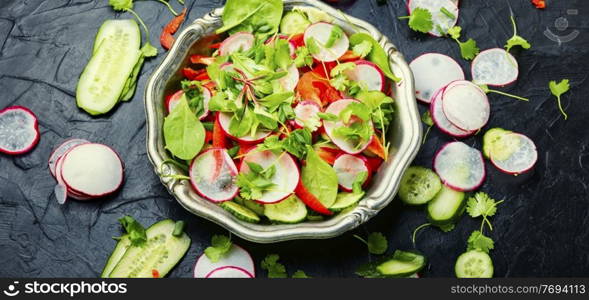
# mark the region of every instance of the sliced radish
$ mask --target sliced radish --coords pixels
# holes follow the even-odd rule
[[[52,176],[56,177],[56,164],[59,159],[71,149],[76,146],[81,144],[90,143],[90,142],[84,139],[68,139],[58,146],[53,151],[50,155],[48,162],[49,169]]]
[[[490,105],[486,94],[480,87],[473,83],[468,81],[456,81],[444,89],[442,96],[442,106],[444,114],[452,124],[465,131],[475,131],[481,129],[488,122],[490,115]]]
[[[294,58],[296,53],[296,45],[293,41],[289,39],[289,36],[285,35],[278,35],[278,38],[282,40],[287,40],[289,44],[289,48],[291,57]],[[269,44],[273,42],[275,38],[276,37],[270,37],[265,43],[265,44]]]
[[[464,80],[465,76],[460,65],[453,59],[446,55],[437,53],[426,53],[414,59],[409,65],[413,73],[415,81],[416,98],[421,101],[429,104],[434,93],[441,88],[445,87],[451,82],[457,80]]]
[[[434,36],[438,37],[442,36],[452,27],[456,25],[458,19],[459,11],[458,7],[453,1],[449,0],[409,0],[407,6],[410,14],[415,8],[421,8],[429,10],[432,15],[433,29],[429,33]],[[440,9],[444,8],[456,18],[451,18],[445,15]]]
[[[246,271],[254,277],[255,277],[255,266],[252,258],[248,252],[236,244],[232,244],[231,248],[218,262],[213,262],[204,254],[200,256],[195,265],[193,274],[194,278],[205,278],[213,271],[220,268],[229,266],[241,268]]]
[[[283,89],[288,92],[294,91],[299,81],[300,75],[299,71],[296,65],[292,64],[288,69],[287,72],[289,72],[285,76],[278,79],[278,81]]]
[[[232,199],[238,194],[238,188],[235,182],[238,171],[235,164],[225,149],[217,148],[211,148],[194,158],[191,164],[189,175],[191,184],[197,193],[203,197],[213,202],[224,202]]]
[[[254,137],[250,135],[241,137],[237,137],[231,134],[229,130],[233,114],[229,113],[218,113],[217,117],[221,126],[221,128],[226,135],[235,140],[239,142],[246,143],[254,144],[260,142],[270,135],[273,131],[263,129],[259,129]]]
[[[266,169],[275,165],[276,170],[274,176],[270,179],[274,186],[267,191],[265,191],[260,199],[253,199],[257,202],[265,204],[277,203],[289,197],[294,191],[298,183],[300,176],[299,170],[295,161],[288,153],[284,152],[278,155],[275,154],[271,151],[259,151],[255,149],[247,153],[242,162],[240,168],[240,173],[248,173],[250,170],[248,163],[255,163]]]
[[[321,111],[320,105],[313,101],[300,101],[294,109],[294,112],[296,116],[295,123],[297,127],[301,128],[305,127],[309,128],[313,132],[323,125],[318,115]]]
[[[324,22],[319,22],[308,26],[304,34],[304,41],[307,42],[311,37],[315,40],[320,51],[311,55],[316,59],[320,61],[327,62],[335,61],[343,55],[345,54],[349,47],[349,40],[346,33],[329,48],[326,48],[325,45],[329,40],[331,33],[335,26],[332,24]]]
[[[38,143],[40,137],[37,118],[33,112],[27,108],[20,106],[11,106],[0,111],[0,152],[11,155],[16,155],[28,152],[34,148]]]
[[[435,92],[432,98],[430,106],[430,113],[434,122],[439,129],[443,132],[450,135],[455,137],[460,138],[466,137],[472,135],[476,131],[466,131],[459,128],[453,125],[446,117],[443,111],[442,102],[442,98],[444,87]]]
[[[439,150],[434,159],[434,169],[444,184],[454,189],[461,191],[471,191],[476,189],[483,183],[485,176],[485,168],[483,158],[481,152],[461,142],[452,142],[445,145]]]
[[[490,153],[490,159],[493,165],[503,172],[509,174],[516,175],[524,173],[533,168],[538,158],[536,146],[532,140],[526,136],[518,133],[507,133],[495,142],[495,146],[493,148],[499,150]]]
[[[339,186],[346,192],[351,192],[355,181],[358,176],[361,172],[366,172],[370,175],[370,169],[367,162],[366,158],[359,156],[352,155],[348,154],[342,154],[336,158],[333,167],[336,172],[338,179]],[[368,176],[363,183],[368,182]]]
[[[219,54],[223,56],[231,54],[235,52],[242,52],[250,50],[254,46],[255,39],[254,35],[248,32],[239,32],[232,35],[223,41],[220,46],[219,50]]]
[[[221,267],[216,269],[212,271],[207,275],[206,274],[206,278],[254,278],[254,276],[246,270],[242,268],[234,266],[224,266],[226,267]]]
[[[209,112],[209,103],[212,96],[211,92],[208,88],[203,86],[202,88],[203,90],[202,95],[203,93],[203,105],[204,109],[203,113],[199,116],[199,119],[202,120],[206,118],[208,116]],[[184,92],[181,90],[179,90],[166,100],[166,108],[168,112],[168,113],[172,112],[179,102],[184,95]]]
[[[505,86],[510,84],[517,80],[519,73],[518,61],[508,52],[501,48],[493,48],[480,52],[474,59],[471,66],[471,74],[474,82],[478,84],[485,84],[491,86]]]
[[[349,154],[356,154],[360,153],[366,149],[371,142],[372,138],[359,144],[357,144],[349,140],[343,139],[335,135],[334,132],[335,129],[344,126],[350,126],[345,124],[340,120],[335,122],[331,121],[324,121],[324,126],[326,133],[335,145],[337,145],[340,149]],[[327,113],[337,115],[350,104],[359,101],[354,99],[343,99],[331,103],[325,111]],[[371,126],[373,125],[369,120]]]
[[[360,83],[362,87],[363,86],[369,91],[384,91],[385,85],[385,79],[384,74],[379,67],[375,64],[369,61],[363,60],[359,60],[354,62],[357,66],[355,68],[346,72],[346,74],[350,80]]]
[[[105,145],[92,143],[86,143],[74,147],[66,154],[62,157],[61,176],[66,186],[73,191],[93,197],[100,197],[108,195],[119,189],[122,184],[124,175],[123,165],[117,153],[109,147]]]

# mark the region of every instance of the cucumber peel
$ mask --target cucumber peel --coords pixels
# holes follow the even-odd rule
[[[240,220],[251,223],[257,223],[261,220],[256,213],[249,209],[235,202],[229,201],[221,202],[220,206]]]

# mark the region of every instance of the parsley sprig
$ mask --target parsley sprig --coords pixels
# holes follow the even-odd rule
[[[211,242],[211,246],[207,247],[204,252],[207,257],[213,262],[217,262],[227,253],[228,253],[231,248],[232,244],[231,240],[231,236],[219,235],[213,235]]]
[[[448,30],[447,34],[454,40],[459,44],[460,49],[462,57],[467,60],[473,60],[480,51],[477,45],[476,41],[470,38],[465,42],[461,42],[460,40],[462,28],[459,26],[454,26]]]
[[[267,271],[268,278],[288,278],[288,274],[285,266],[277,261],[281,258],[278,254],[269,254],[262,260],[261,264],[261,268]],[[303,270],[298,270],[292,274],[292,278],[312,278],[305,273]]]
[[[474,195],[474,197],[470,197],[467,201],[466,211],[472,218],[483,217],[480,230],[482,232],[486,223],[492,232],[493,228],[489,218],[490,217],[494,216],[497,210],[497,206],[505,200],[497,201],[492,198],[487,194],[483,192],[479,192]]]
[[[388,247],[388,242],[386,238],[382,233],[378,232],[373,232],[368,235],[367,239],[363,239],[363,238],[357,235],[352,235],[357,239],[366,245],[368,248],[369,253],[379,255],[383,254],[387,251]]]
[[[558,83],[555,81],[550,81],[549,83],[549,87],[551,92],[557,99],[558,106],[561,113],[564,117],[565,120],[567,120],[568,116],[562,107],[561,98],[562,95],[570,90],[569,80],[567,79],[563,79]]]
[[[408,24],[411,29],[415,31],[423,33],[427,33],[434,29],[434,24],[432,20],[432,15],[430,11],[426,9],[418,7],[412,10],[410,16],[404,16],[397,18],[401,20],[408,19]]]
[[[515,21],[515,19],[513,15],[511,15],[510,18],[513,28],[514,33],[512,37],[508,40],[507,41],[505,46],[504,46],[507,52],[509,52],[511,48],[515,46],[519,46],[523,48],[524,49],[528,49],[532,46],[531,45],[526,39],[522,37],[517,34],[517,25]]]

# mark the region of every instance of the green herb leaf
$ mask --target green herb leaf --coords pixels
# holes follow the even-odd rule
[[[353,53],[363,58],[370,54],[372,50],[372,43],[371,43],[368,41],[363,41],[358,44],[352,47],[352,49]]]
[[[300,279],[307,278],[313,278],[309,276],[305,273],[305,272],[301,270],[297,270],[297,271],[293,273],[292,278],[296,278]]]
[[[430,11],[426,9],[417,7],[412,11],[410,16],[406,17],[401,17],[400,19],[408,18],[409,20],[408,24],[411,29],[418,32],[427,33],[432,30],[433,30],[434,26],[432,19],[432,15]]]
[[[307,153],[307,146],[312,144],[312,135],[309,129],[305,128],[301,128],[303,129],[298,129],[291,132],[283,141],[283,149],[300,159],[303,159]]]
[[[320,53],[321,51],[321,49],[314,38],[312,37],[308,37],[310,38],[306,39],[305,44],[310,54],[316,55]]]
[[[388,242],[386,238],[382,233],[378,232],[374,232],[369,235],[367,239],[367,243],[368,249],[370,253],[380,255],[380,254],[384,254],[388,248]]]
[[[523,48],[523,49],[527,49],[531,48],[531,44],[524,38],[518,35],[517,34],[517,25],[515,21],[515,17],[511,14],[510,19],[512,23],[514,32],[513,36],[507,41],[505,46],[504,46],[507,52],[509,52],[512,47],[519,46]]]
[[[217,262],[231,249],[232,243],[230,237],[222,235],[213,235],[211,242],[211,246],[207,247],[204,252],[207,257],[213,262]]]
[[[557,99],[558,106],[561,113],[564,117],[565,121],[568,117],[562,106],[561,99],[562,95],[570,90],[569,80],[567,79],[563,79],[558,83],[555,81],[550,81],[549,83],[549,87],[551,92]]]
[[[279,258],[279,255],[275,254],[268,254],[261,263],[261,267],[262,269],[267,271],[268,273],[268,278],[286,278],[288,277],[285,266],[278,262]]]
[[[140,50],[143,56],[146,57],[152,57],[157,56],[158,51],[157,48],[156,48],[148,42],[146,42]]]
[[[320,112],[317,114],[319,118],[326,121],[335,122],[339,120],[339,118],[337,115],[330,113],[326,113]]]
[[[114,10],[121,11],[129,10],[133,8],[133,0],[109,0],[109,5],[113,7]]]
[[[494,241],[490,238],[486,236],[480,231],[476,230],[478,231],[473,231],[469,238],[468,237],[467,247],[467,251],[474,250],[479,250],[483,251],[487,253],[494,248]]]
[[[469,39],[465,42],[460,42],[458,41],[462,57],[467,60],[471,60],[473,59],[479,54],[480,50],[477,45],[476,41],[472,39]]]
[[[190,108],[185,97],[182,97],[177,105],[174,109],[164,120],[163,130],[166,147],[174,156],[184,160],[190,160],[198,154],[204,145],[205,135],[205,130],[202,124],[194,113]]]
[[[370,53],[366,57],[378,66],[388,78],[398,83],[401,79],[396,76],[392,71],[390,66],[389,57],[385,51],[380,45],[370,34],[361,32],[351,35],[349,38],[351,47],[353,47],[360,44],[364,42],[368,42],[372,45]]]
[[[125,216],[119,220],[120,224],[122,225],[128,235],[131,242],[133,246],[138,246],[142,244],[147,241],[147,238],[145,228],[137,221],[133,217],[129,216]]]
[[[498,203],[487,194],[483,192],[477,192],[474,197],[470,197],[467,202],[467,206],[466,209],[470,216],[474,218],[481,216],[488,217],[493,216],[496,212],[497,209],[496,206]]]
[[[430,127],[434,125],[434,123],[429,110],[428,110],[424,112],[421,117],[421,121],[428,126],[430,126]]]
[[[449,11],[444,7],[441,7],[440,10],[440,12],[444,14],[447,17],[452,20],[455,20],[456,18],[456,16]]]
[[[240,196],[245,199],[250,200],[256,200],[262,198],[264,192],[269,190],[276,185],[271,181],[277,169],[274,164],[265,169],[259,164],[251,162],[246,162],[249,168],[249,172],[240,172],[236,179],[236,184],[240,189]]]
[[[319,157],[319,156],[312,147],[308,146],[307,149],[306,162],[302,169],[302,182],[309,192],[316,196],[325,207],[329,207],[334,203],[337,196],[338,188],[338,180],[336,172],[329,164]]]
[[[277,32],[280,24],[283,12],[283,2],[280,0],[228,0],[225,5],[222,18],[224,26],[216,31],[220,33],[230,30],[230,34],[242,31],[254,32],[259,39],[263,40]],[[270,28],[263,28],[265,26]]]
[[[354,180],[352,187],[353,187],[353,193],[356,194],[363,194],[363,190],[362,187],[368,177],[368,173],[367,171],[363,171],[359,173],[358,174]]]
[[[311,67],[313,63],[313,58],[310,54],[310,53],[309,49],[305,46],[300,46],[302,47],[298,47],[295,51],[295,57],[294,62],[297,68],[301,68],[302,67],[307,66]]]
[[[325,45],[326,48],[330,48],[345,35],[344,30],[343,32],[342,28],[337,25],[333,25],[333,27],[330,33],[330,35]]]

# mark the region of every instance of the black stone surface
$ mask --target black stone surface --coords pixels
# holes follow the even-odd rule
[[[195,259],[209,243],[212,234],[225,232],[222,228],[188,213],[167,193],[154,174],[145,149],[145,122],[142,94],[146,79],[164,55],[147,61],[140,77],[138,92],[131,102],[121,104],[108,116],[93,118],[76,108],[74,96],[78,76],[88,60],[96,30],[104,20],[112,18],[131,18],[129,14],[116,14],[108,6],[106,0],[1,0],[0,5],[0,106],[25,105],[38,115],[42,135],[40,143],[34,151],[18,157],[0,155],[0,277],[97,277],[116,242],[110,238],[121,233],[116,220],[127,213],[146,225],[165,218],[186,219],[192,244],[188,254],[169,277],[190,277]],[[514,51],[520,66],[520,78],[514,85],[502,90],[531,98],[529,104],[491,94],[492,115],[489,127],[498,126],[524,133],[536,141],[540,157],[535,172],[525,180],[505,180],[493,167],[488,166],[489,177],[481,190],[499,199],[505,199],[493,221],[495,229],[490,235],[496,242],[493,258],[496,276],[589,276],[589,129],[588,75],[589,69],[589,2],[583,0],[547,1],[549,7],[543,11],[534,9],[527,0],[509,1],[518,19],[520,34],[531,41],[533,48],[527,51]],[[46,161],[54,146],[70,136],[112,145],[121,154],[126,166],[126,181],[122,190],[111,198],[88,202],[71,201],[60,207],[51,194],[55,183],[48,170]],[[257,263],[268,253],[278,253],[291,273],[300,268],[315,277],[352,277],[357,266],[371,259],[364,246],[349,234],[323,241],[306,240],[267,245],[259,245],[240,240],[235,241],[251,251]],[[387,6],[377,6],[375,0],[360,0],[340,6],[342,10],[372,23],[393,40],[409,61],[424,52],[435,51],[448,54],[460,61],[469,77],[468,63],[460,59],[457,46],[453,41],[413,33],[397,17],[406,14],[403,1],[389,0]],[[459,25],[464,28],[463,35],[477,40],[481,49],[501,47],[512,34],[507,0],[470,1],[461,2]],[[429,228],[419,234],[416,247],[430,259],[424,277],[452,276],[455,258],[464,251],[467,237],[480,223],[464,216],[453,232],[445,233]],[[376,217],[353,233],[364,235],[372,231],[381,231],[389,237],[391,249],[412,249],[410,235],[413,229],[426,221],[423,211],[404,207],[396,200]],[[137,1],[135,8],[152,30],[152,43],[157,45],[159,32],[171,16],[164,6],[154,1]],[[570,78],[572,91],[562,98],[570,117],[568,121],[563,120],[548,89],[548,80]],[[433,129],[416,160],[417,165],[431,166],[432,155],[440,146],[452,139]],[[221,5],[223,1],[187,0],[188,22]],[[578,30],[578,38],[560,45],[542,34],[546,29],[563,36]],[[565,17],[570,24],[563,32],[555,28],[555,19]],[[480,149],[482,139],[479,135],[465,142]],[[577,15],[567,15],[567,9],[577,9]]]

